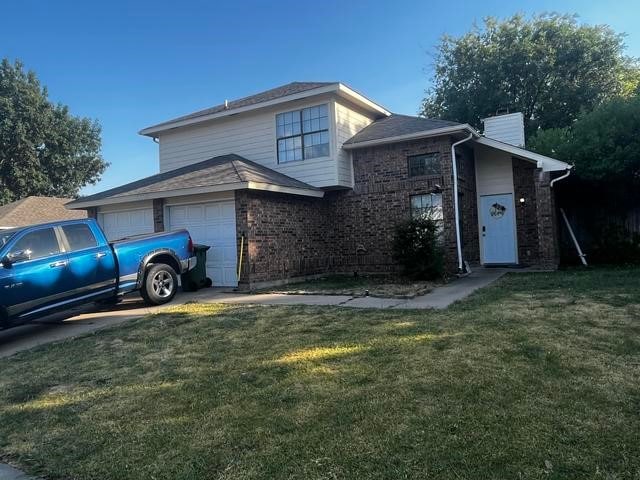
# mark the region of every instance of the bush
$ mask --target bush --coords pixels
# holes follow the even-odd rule
[[[397,225],[393,248],[394,259],[403,266],[404,274],[410,278],[418,280],[431,280],[441,277],[444,271],[444,254],[441,239],[441,228],[438,222],[428,216],[409,220]]]
[[[621,226],[613,224],[610,224],[603,227],[594,238],[587,260],[591,263],[596,264],[609,264],[622,265],[629,264],[636,265],[640,264],[640,235],[631,233]]]

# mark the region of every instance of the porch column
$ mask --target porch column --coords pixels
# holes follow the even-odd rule
[[[551,177],[549,172],[544,172],[539,168],[534,171],[534,179],[536,195],[538,237],[539,241],[539,255],[541,267],[551,269],[557,269],[559,262],[559,254],[557,224],[555,208],[554,193],[550,186]]]

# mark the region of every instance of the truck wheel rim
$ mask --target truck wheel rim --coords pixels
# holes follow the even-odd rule
[[[153,277],[152,284],[153,289],[155,294],[162,298],[165,298],[171,295],[174,286],[174,282],[172,276],[168,272],[164,271],[160,271]]]

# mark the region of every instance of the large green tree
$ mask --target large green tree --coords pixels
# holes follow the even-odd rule
[[[596,107],[593,111],[584,113],[569,127],[549,129],[538,133],[531,141],[530,148],[540,153],[559,158],[574,164],[576,172],[581,179],[592,182],[599,182],[602,186],[617,189],[626,186],[634,188],[640,186],[640,96],[636,95],[627,98],[619,97],[608,101]]]
[[[5,58],[0,65],[0,205],[30,195],[59,196],[68,197],[75,196],[84,185],[96,183],[108,165],[101,156],[101,130],[98,123],[89,119],[72,116],[66,106],[49,101],[46,88],[42,88],[34,72],[25,72],[22,64],[18,60],[13,64]]]
[[[423,103],[422,112],[425,116],[442,118],[468,123],[479,128],[481,118],[496,114],[497,110],[520,111],[524,113],[528,137],[539,129],[564,127],[571,124],[583,110],[589,110],[609,98],[635,91],[640,80],[636,61],[624,56],[623,36],[602,25],[580,25],[574,16],[548,14],[528,19],[521,15],[516,15],[503,21],[487,17],[482,27],[475,27],[468,33],[460,37],[444,36],[437,48],[433,85]]]

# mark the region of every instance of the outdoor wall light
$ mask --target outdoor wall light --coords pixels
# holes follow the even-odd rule
[[[523,197],[522,196],[519,200],[520,204],[524,204],[525,202],[525,198]]]

